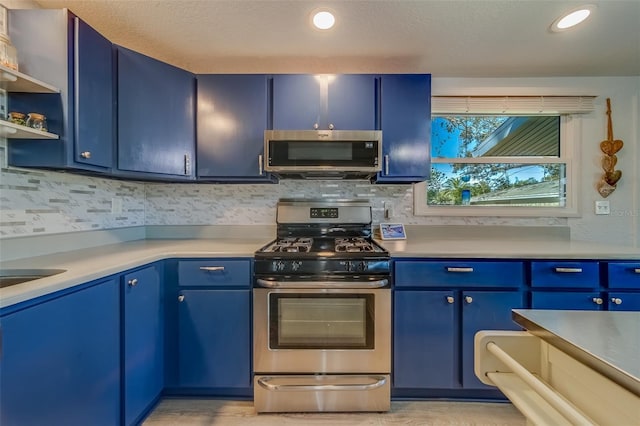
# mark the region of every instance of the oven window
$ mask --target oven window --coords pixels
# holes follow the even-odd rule
[[[283,294],[271,293],[269,301],[269,311],[270,349],[374,349],[374,294]]]

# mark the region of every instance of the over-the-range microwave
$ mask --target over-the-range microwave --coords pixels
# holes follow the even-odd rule
[[[267,130],[264,134],[265,170],[285,178],[326,179],[361,178],[370,178],[382,169],[382,131],[368,130]]]

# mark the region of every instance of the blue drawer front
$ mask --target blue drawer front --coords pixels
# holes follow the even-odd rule
[[[249,287],[251,283],[251,264],[250,260],[209,259],[209,260],[178,261],[178,282],[179,286],[236,286]]]
[[[586,261],[576,262],[540,261],[531,262],[531,287],[562,288],[595,288],[599,287],[599,263]]]
[[[608,288],[631,289],[636,289],[640,290],[640,262],[617,262],[608,264]]]
[[[603,310],[606,302],[599,292],[533,292],[532,297],[531,309],[577,310]]]
[[[520,287],[524,281],[524,267],[522,262],[489,262],[461,261],[454,260],[450,261],[395,261],[395,287],[402,287]]]

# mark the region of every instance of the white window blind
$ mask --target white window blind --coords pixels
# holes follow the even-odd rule
[[[526,114],[582,114],[594,111],[594,102],[595,96],[432,96],[432,115],[453,114],[507,114],[511,115]]]

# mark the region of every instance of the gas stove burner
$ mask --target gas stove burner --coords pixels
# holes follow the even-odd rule
[[[282,252],[305,253],[310,252],[313,241],[313,238],[285,238],[276,241],[273,245],[266,250],[272,252]]]
[[[374,251],[374,247],[372,246],[371,242],[361,237],[354,237],[350,238],[336,238],[335,245],[335,252],[370,252]]]

